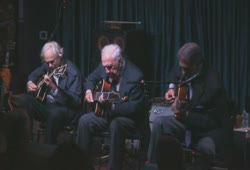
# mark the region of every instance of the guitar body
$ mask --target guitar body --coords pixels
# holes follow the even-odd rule
[[[9,68],[2,68],[0,72],[0,76],[2,80],[1,81],[1,98],[0,105],[1,109],[0,111],[3,112],[8,112],[12,110],[12,106],[10,101],[11,95],[10,86],[11,76],[11,72]]]
[[[11,40],[9,41],[8,41],[6,50],[5,61],[1,68],[0,73],[1,82],[0,83],[1,88],[0,105],[1,112],[8,112],[12,110],[13,108],[13,107],[10,100],[11,100],[11,97],[12,93],[10,89],[11,77],[12,77],[11,72],[10,66],[14,65],[13,63],[9,63],[11,51],[14,51],[16,42],[15,42]]]
[[[11,104],[10,98],[11,99],[12,92],[8,90],[6,86],[4,81],[1,79],[0,85],[1,89],[0,94],[1,98],[0,99],[0,112],[5,113],[11,111],[13,108]]]
[[[49,90],[45,83],[43,79],[41,79],[35,84],[37,84],[38,90],[38,91],[34,93],[32,92],[31,94],[36,97],[36,99],[40,101],[40,102],[44,102],[46,97]],[[57,68],[47,76],[51,77],[50,78],[57,75],[60,76],[62,76],[66,70],[67,68],[67,64],[66,64],[62,66]]]
[[[171,107],[173,112],[174,112],[175,118],[180,121],[182,121],[186,115],[183,113],[187,113],[186,112],[189,106],[188,91],[187,86],[182,85],[178,85],[177,94],[174,102]]]
[[[5,88],[8,92],[10,88],[11,76],[11,72],[9,68],[2,68],[0,73],[2,73],[0,75],[5,85]]]
[[[99,81],[94,91],[97,92],[109,92],[111,87],[111,84],[103,80],[101,81]],[[103,105],[99,102],[97,101],[95,102],[95,106],[94,113],[98,116],[103,116],[104,112],[104,110],[105,110]]]
[[[48,88],[44,85],[42,85],[38,90],[37,94],[36,95],[36,99],[37,99],[42,102],[46,101],[45,100],[45,98],[48,92]]]
[[[177,98],[182,101],[187,101],[188,100],[188,96],[187,93],[188,95],[187,88],[185,86],[178,86],[177,93]]]

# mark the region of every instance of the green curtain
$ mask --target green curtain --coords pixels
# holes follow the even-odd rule
[[[63,46],[66,55],[78,65],[85,77],[92,71],[91,60],[95,44],[93,44],[93,32],[96,30],[104,30],[103,20],[123,21],[139,21],[142,23],[136,26],[136,29],[145,31],[149,41],[149,45],[142,50],[146,51],[145,60],[137,61],[142,63],[146,61],[150,63],[149,67],[142,68],[149,82],[148,86],[151,92],[152,97],[157,96],[163,96],[167,89],[167,83],[150,83],[150,81],[167,81],[169,71],[177,62],[176,54],[178,50],[185,42],[194,41],[200,44],[210,65],[220,73],[228,93],[229,98],[238,102],[243,106],[245,97],[250,95],[250,77],[248,74],[250,64],[249,53],[250,24],[249,15],[249,0],[142,0],[68,0],[66,5],[63,10],[63,17],[61,31],[58,38]]]

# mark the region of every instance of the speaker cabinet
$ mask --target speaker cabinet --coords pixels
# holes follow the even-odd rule
[[[92,48],[93,54],[91,58],[91,69],[89,70],[93,71],[100,62],[101,60],[101,50],[104,46],[108,44],[117,43],[121,48],[124,55],[124,57],[126,57],[141,69],[148,80],[151,74],[148,69],[150,63],[149,56],[149,40],[145,32],[144,31],[136,30],[127,31],[117,30],[107,30],[105,31],[94,31],[93,34]]]
[[[234,159],[234,163],[233,161],[234,168],[239,169],[241,169],[246,170],[250,168],[250,137],[249,139],[250,133],[250,128],[235,128],[234,131],[234,155],[233,153]]]
[[[115,43],[119,45],[123,52],[124,52],[125,48],[125,35],[122,31],[118,30],[108,30],[106,31],[94,31],[93,34],[92,49],[91,66],[90,70],[93,71],[101,61],[101,52],[102,48],[106,45]]]

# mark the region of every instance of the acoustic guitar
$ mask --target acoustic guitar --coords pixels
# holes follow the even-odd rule
[[[14,64],[9,62],[10,58],[10,55],[11,51],[14,51],[16,43],[16,42],[15,42],[11,40],[7,42],[6,51],[4,63],[0,71],[1,82],[0,83],[1,88],[0,93],[1,91],[0,100],[0,108],[1,112],[7,112],[12,110],[13,108],[13,107],[10,100],[11,98],[12,93],[10,89],[11,77],[12,76],[11,73],[10,66],[13,66]]]
[[[48,92],[48,88],[45,83],[44,79],[43,79],[39,81],[38,81],[37,85],[38,89],[36,94],[35,95],[36,99],[37,99],[42,102],[44,102],[47,94]],[[65,72],[67,68],[67,64],[64,65],[59,67],[58,67],[51,72],[48,76],[51,78],[53,76],[62,76]]]
[[[93,92],[94,98],[94,112],[96,116],[103,116],[105,109],[105,104],[100,103],[100,97],[101,97],[107,102],[117,102],[120,97],[120,95],[119,93],[114,91],[110,91],[112,85],[104,80],[100,80],[97,84],[94,90],[94,94]]]
[[[178,120],[182,120],[185,115],[186,111],[188,111],[190,104],[189,94],[189,90],[188,83],[189,83],[198,78],[202,75],[198,72],[191,77],[186,80],[180,82],[177,87],[176,92],[176,98],[173,104],[172,105],[172,109],[175,114],[175,118]]]

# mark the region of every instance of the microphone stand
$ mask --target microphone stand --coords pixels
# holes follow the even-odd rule
[[[147,85],[149,84],[153,85],[151,84],[169,84],[172,82],[168,81],[158,81],[150,80],[148,81],[142,80],[140,81],[127,81],[127,84],[141,84],[143,85],[143,89],[145,94],[146,100],[147,101],[151,101],[149,99],[151,95],[150,94],[150,90],[149,90]],[[145,102],[147,103],[149,102]]]
[[[51,41],[54,37],[55,32],[57,31],[60,25],[60,23],[62,16],[62,9],[65,8],[66,8],[65,5],[65,0],[61,0],[59,3],[58,8],[59,6],[59,11],[57,16],[58,16],[56,24],[53,30],[50,35],[49,41]]]
[[[144,84],[168,84],[172,82],[168,81],[152,81],[154,80],[150,81],[152,80],[148,81],[142,80],[140,82],[136,81],[127,81],[127,84],[135,84],[139,83]]]

